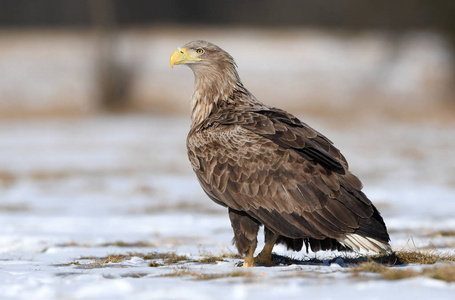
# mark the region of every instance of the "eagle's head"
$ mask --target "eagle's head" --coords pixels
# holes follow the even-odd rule
[[[195,86],[191,102],[193,126],[199,124],[213,112],[217,106],[225,106],[228,104],[239,107],[243,105],[251,107],[259,103],[254,96],[245,89],[239,78],[234,60],[228,53],[219,47],[206,41],[197,40],[188,43],[174,51],[171,56],[170,61],[170,66],[184,64],[191,68],[195,76]]]
[[[226,71],[236,67],[233,57],[219,47],[209,42],[201,40],[196,40],[186,44],[172,53],[170,60],[171,68],[175,65],[184,64],[188,66],[196,73],[220,70]]]

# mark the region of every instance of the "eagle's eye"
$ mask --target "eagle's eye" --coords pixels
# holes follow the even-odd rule
[[[204,49],[198,48],[197,50],[196,48],[196,53],[200,55],[204,53],[205,52]]]

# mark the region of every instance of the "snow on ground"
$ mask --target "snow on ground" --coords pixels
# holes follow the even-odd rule
[[[248,270],[236,267],[240,259],[230,258],[236,251],[230,242],[232,234],[226,211],[210,201],[199,187],[186,156],[185,140],[189,125],[187,118],[140,115],[117,116],[113,115],[69,119],[55,118],[44,120],[0,120],[0,299],[276,299],[302,299],[308,297],[323,299],[403,299],[452,298],[455,292],[455,284],[424,277],[387,281],[374,274],[359,277],[348,271],[344,262],[282,266],[271,268],[260,267]],[[352,170],[364,181],[365,191],[381,211],[390,231],[394,250],[411,249],[431,249],[451,253],[455,253],[455,237],[444,235],[440,232],[455,232],[455,144],[453,124],[439,125],[430,122],[408,123],[377,118],[361,124],[351,123],[333,127],[322,117],[300,116],[327,136],[346,154]],[[193,261],[155,267],[149,266],[150,260],[134,254],[119,263],[95,264],[97,257],[151,252],[184,255]],[[203,263],[196,260],[209,254],[229,256],[218,263]],[[276,253],[302,258],[306,253],[290,253],[277,246]],[[309,257],[332,258],[334,253],[308,253]],[[205,275],[205,279],[194,274]]]

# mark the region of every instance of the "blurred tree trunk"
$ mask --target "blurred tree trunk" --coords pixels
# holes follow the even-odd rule
[[[126,109],[129,105],[129,95],[134,73],[134,69],[131,64],[127,64],[119,59],[118,46],[118,30],[116,24],[115,6],[113,0],[91,0],[90,5],[92,18],[96,34],[97,49],[96,66],[96,76],[98,91],[98,104],[101,109],[112,111],[120,111]]]

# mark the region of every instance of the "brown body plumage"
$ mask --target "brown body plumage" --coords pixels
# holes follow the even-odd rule
[[[239,78],[233,58],[219,47],[204,41],[193,41],[173,53],[170,64],[186,64],[193,70],[195,77],[195,88],[192,100],[192,125],[187,139],[188,155],[192,166],[203,189],[213,201],[228,208],[231,222],[234,232],[234,242],[240,254],[246,255],[244,266],[252,266],[256,263],[272,264],[271,251],[275,243],[285,243],[289,249],[300,251],[304,243],[313,250],[356,250],[363,249],[378,252],[390,252],[389,238],[385,224],[378,211],[361,190],[362,184],[349,170],[345,158],[329,139],[285,111],[262,104],[244,87]],[[257,244],[257,232],[262,224],[265,228],[265,247],[255,260],[253,254]]]

